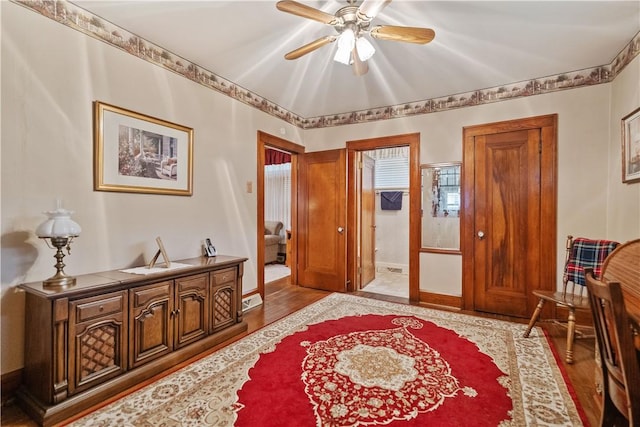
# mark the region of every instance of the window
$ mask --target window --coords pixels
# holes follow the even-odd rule
[[[264,185],[265,197],[264,204],[265,220],[274,221],[281,221],[284,226],[281,236],[284,236],[284,229],[290,229],[291,225],[290,212],[291,214],[291,163],[284,163],[265,166],[265,177]]]
[[[395,147],[397,148],[379,149],[364,153],[375,159],[375,180],[374,187],[377,189],[398,189],[409,188],[409,161],[408,159],[409,151],[408,147]]]

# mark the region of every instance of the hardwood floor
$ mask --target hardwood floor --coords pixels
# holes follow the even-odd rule
[[[328,292],[321,291],[288,285],[287,280],[280,280],[269,284],[265,287],[266,295],[264,304],[245,313],[244,317],[248,324],[248,333],[258,329],[306,306],[326,296]],[[581,339],[576,341],[574,351],[575,362],[572,366],[562,362],[579,400],[591,425],[598,425],[599,417],[599,408],[596,401],[594,380],[595,376],[594,345],[593,339]],[[1,426],[17,426],[29,427],[38,425],[27,416],[13,403],[2,408],[1,421]],[[564,329],[549,323],[540,324],[547,332],[562,359],[566,346],[566,335]],[[364,292],[356,292],[355,294],[375,299],[379,299],[393,302],[408,303],[408,299]],[[495,316],[481,315],[485,317],[498,318],[520,322],[526,322],[522,319],[512,319],[501,316]],[[174,369],[180,369],[182,364]],[[467,313],[471,314],[482,315],[477,313]],[[153,378],[150,383],[158,378]],[[193,360],[184,363],[191,363]]]

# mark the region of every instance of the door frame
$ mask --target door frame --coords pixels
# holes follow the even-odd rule
[[[251,292],[248,295],[259,293],[263,301],[265,300],[264,266],[265,252],[264,225],[265,221],[264,204],[265,196],[264,182],[265,148],[275,148],[290,153],[292,161],[291,168],[291,217],[292,221],[291,228],[291,284],[297,284],[297,193],[298,170],[297,169],[297,155],[305,152],[306,147],[261,131],[257,131],[257,183],[256,187],[257,199],[257,275],[257,291]]]
[[[358,223],[358,212],[356,208],[356,193],[357,189],[356,174],[357,169],[356,158],[356,152],[403,146],[409,146],[409,261],[409,299],[413,302],[418,302],[420,298],[419,281],[419,267],[421,224],[420,218],[421,204],[421,198],[420,140],[420,133],[405,134],[350,141],[346,141],[347,153],[348,185],[347,196],[347,219],[348,223],[347,250],[347,276],[350,292],[354,290],[357,276],[357,256],[358,235],[355,231]]]
[[[540,256],[540,289],[556,290],[557,240],[557,114],[546,115],[463,127],[463,154],[461,184],[463,203],[461,215],[462,286],[462,309],[473,310],[475,305],[474,274],[475,213],[474,197],[475,179],[475,136],[523,130],[540,129],[541,142],[540,151],[540,190],[541,194],[540,241],[548,260],[543,260]],[[527,305],[535,308],[536,298],[529,292]]]

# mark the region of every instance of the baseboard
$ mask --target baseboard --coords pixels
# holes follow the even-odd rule
[[[462,309],[462,297],[442,294],[438,294],[425,291],[420,291],[419,298],[420,303],[449,307],[457,309]]]
[[[4,406],[8,402],[14,398],[15,394],[22,382],[23,368],[10,372],[1,375],[0,379],[1,395],[1,405]]]

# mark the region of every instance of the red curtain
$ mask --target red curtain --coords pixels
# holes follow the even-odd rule
[[[265,149],[265,165],[282,164],[291,162],[291,154],[272,149]]]

